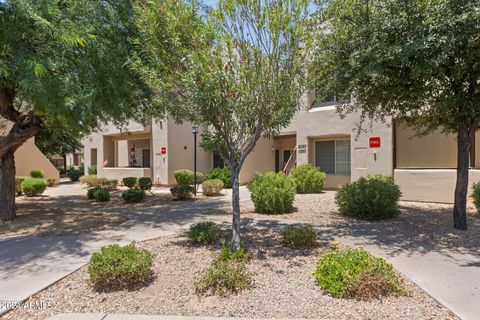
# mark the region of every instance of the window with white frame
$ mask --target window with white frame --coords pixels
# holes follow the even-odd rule
[[[323,172],[328,174],[345,175],[350,175],[351,171],[351,165],[350,140],[333,140],[329,141],[315,141],[315,165]]]

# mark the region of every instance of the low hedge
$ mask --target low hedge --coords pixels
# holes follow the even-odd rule
[[[294,181],[290,178],[282,173],[277,173],[271,172],[264,175],[256,175],[254,179],[249,183],[248,188],[251,193],[251,198],[254,204],[256,211],[260,213],[279,214],[290,212],[293,208],[293,203],[296,192],[296,186]]]
[[[45,190],[47,188],[48,184],[46,180],[37,178],[27,178],[21,183],[21,187],[22,191],[25,195],[29,197],[33,197],[41,195]]]
[[[144,190],[140,189],[129,189],[122,192],[122,198],[128,203],[136,203],[141,202],[146,198],[146,194]]]
[[[174,176],[176,180],[178,185],[190,185],[194,179],[194,175],[193,171],[186,169],[182,169],[174,172]]]
[[[341,250],[337,247],[332,250],[323,254],[317,263],[317,267],[314,274],[320,286],[334,297],[349,298],[355,298],[365,300],[387,296],[392,294],[399,295],[406,292],[401,283],[391,264],[381,257],[376,257],[365,251],[361,248],[355,249],[348,247]]]
[[[323,189],[324,182],[326,175],[317,168],[309,164],[304,164],[292,169],[290,173],[290,177],[295,181],[298,194],[299,193],[320,193]]]
[[[315,229],[311,226],[287,226],[282,230],[282,234],[283,242],[286,246],[294,248],[298,247],[309,246],[313,245],[317,239],[317,235]]]
[[[75,169],[68,171],[68,173],[67,174],[71,181],[74,182],[79,181],[80,177],[84,174],[84,171],[82,170]]]
[[[368,220],[377,220],[391,218],[397,215],[399,211],[398,206],[398,202],[401,196],[401,192],[399,186],[395,184],[392,177],[380,175],[362,177],[355,181],[346,184],[340,187],[336,192],[335,201],[338,206],[340,213],[347,216],[357,218]]]
[[[476,182],[478,183],[474,183],[472,187],[472,196],[474,204],[477,210],[477,212],[480,212],[480,182]]]
[[[224,186],[224,184],[222,180],[218,179],[213,179],[209,180],[205,180],[202,184],[202,190],[204,195],[209,196],[215,196],[220,194]]]
[[[21,186],[24,180],[28,179],[31,177],[23,176],[16,176],[15,179],[15,187],[17,195],[22,195],[22,190]]]
[[[138,179],[138,185],[140,189],[147,191],[151,190],[153,183],[151,178],[147,177],[142,177]]]
[[[110,200],[110,193],[108,189],[104,188],[97,188],[93,193],[93,195],[94,199],[98,202],[105,202]]]
[[[195,192],[195,188],[193,186],[187,185],[177,185],[177,186],[170,188],[170,190],[171,194],[177,198],[177,199],[182,200],[188,199],[192,197],[194,192]]]
[[[98,289],[113,287],[123,287],[146,282],[152,273],[153,259],[152,254],[146,250],[137,248],[133,243],[126,246],[112,245],[104,246],[98,251],[92,254],[88,267],[88,271],[91,283]]]

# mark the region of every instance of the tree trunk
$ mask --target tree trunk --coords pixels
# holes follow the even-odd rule
[[[453,212],[454,228],[462,230],[467,230],[467,223],[466,206],[468,189],[469,171],[469,157],[471,137],[468,128],[462,128],[458,131],[457,140],[457,176],[454,200],[454,208]]]
[[[232,179],[232,205],[233,209],[232,226],[232,238],[230,248],[234,253],[240,246],[240,212],[239,181],[240,166],[236,165],[231,167]]]
[[[13,220],[16,214],[15,209],[15,196],[16,192],[15,187],[15,170],[14,155],[14,151],[8,151],[4,156],[0,158],[0,217],[2,221],[6,221]]]

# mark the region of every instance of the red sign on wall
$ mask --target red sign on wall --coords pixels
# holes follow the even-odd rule
[[[167,153],[166,147],[162,147],[161,150],[161,154],[164,155]]]
[[[379,148],[381,145],[381,141],[380,137],[370,137],[369,142],[370,148]]]

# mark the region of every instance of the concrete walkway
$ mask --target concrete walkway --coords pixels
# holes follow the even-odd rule
[[[214,212],[230,202],[230,194],[224,197],[193,202],[182,202],[152,210],[137,211],[129,214],[129,221],[110,230],[79,236],[21,237],[0,239],[0,301],[22,301],[74,271],[88,262],[91,253],[106,244],[117,243],[121,244],[173,234],[208,215],[208,219],[221,223],[229,224],[231,217],[222,213]],[[463,319],[478,319],[480,312],[480,255],[465,254],[425,247],[426,244],[411,243],[408,239],[399,239],[378,230],[372,230],[353,225],[348,227],[337,228],[316,226],[322,238],[334,240],[351,245],[363,245],[374,254],[383,256],[393,263],[394,267],[413,281],[433,297]],[[257,221],[256,226],[266,228],[281,227],[282,223],[274,221]],[[59,194],[75,193],[72,186],[65,185],[58,188],[55,192]],[[249,200],[249,195],[245,187],[241,189],[241,200]],[[116,315],[100,315],[105,319],[137,319],[137,318],[111,318]],[[83,315],[78,319],[91,319]],[[67,319],[77,319],[70,315]],[[138,319],[158,319],[139,317]],[[183,317],[171,319],[188,319]]]
[[[248,320],[252,318],[240,318],[210,317],[198,317],[176,316],[147,315],[132,315],[110,314],[61,314],[50,318],[47,320]],[[263,320],[261,319],[255,319],[258,320]]]

